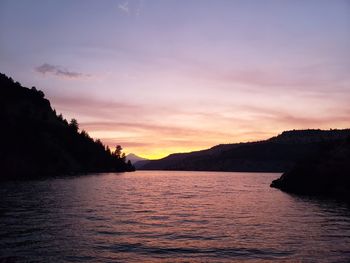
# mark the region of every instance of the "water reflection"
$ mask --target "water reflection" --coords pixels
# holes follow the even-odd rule
[[[345,261],[350,258],[350,215],[348,207],[344,204],[330,200],[313,199],[289,195],[269,187],[270,182],[279,176],[278,174],[227,173],[203,172],[159,172],[150,171],[124,174],[108,174],[34,181],[3,183],[0,192],[0,243],[2,259],[14,257],[16,261],[40,261],[48,259],[52,261],[126,261],[130,262],[149,261],[181,262],[186,261],[253,261],[284,261],[308,259],[312,261]]]

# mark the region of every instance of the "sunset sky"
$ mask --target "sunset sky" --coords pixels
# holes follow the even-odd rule
[[[30,0],[24,1],[0,0],[0,71],[29,87],[34,86],[44,91],[54,108],[68,119],[77,117],[81,129],[87,130],[92,137],[99,138],[112,147],[120,143],[126,152],[150,158],[159,158],[174,152],[184,152],[207,148],[217,144],[256,140],[268,138],[285,130],[311,128],[350,128],[350,1],[294,0],[289,1],[215,0],[126,0],[96,1]]]

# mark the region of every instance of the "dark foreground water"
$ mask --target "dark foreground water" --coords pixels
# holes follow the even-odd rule
[[[1,183],[0,196],[0,261],[17,262],[60,262],[64,261],[77,262],[217,262],[247,261],[256,262],[262,261],[293,262],[350,262],[350,209],[344,204],[333,201],[323,201],[289,195],[269,187],[270,182],[280,174],[196,172],[160,172],[148,171],[134,173],[93,175],[77,177],[30,181]]]

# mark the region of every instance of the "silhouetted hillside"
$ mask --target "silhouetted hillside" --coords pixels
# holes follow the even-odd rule
[[[0,137],[0,164],[1,174],[0,178],[17,177],[42,176],[75,173],[117,171],[130,171],[134,169],[131,164],[125,162],[125,157],[121,152],[121,146],[114,153],[102,144],[100,140],[93,140],[84,130],[79,132],[78,122],[74,119],[69,123],[59,115],[52,109],[48,100],[44,98],[44,93],[34,88],[29,89],[21,86],[21,84],[12,80],[5,75],[0,73],[0,118],[1,122]]]
[[[278,179],[272,182],[271,187],[279,188],[284,191],[300,194],[317,195],[325,195],[344,199],[350,201],[350,137],[346,140],[327,143],[320,151],[300,162],[292,169],[284,174]]]
[[[321,130],[297,130],[284,132],[280,135],[264,141],[245,143],[218,145],[206,150],[187,153],[172,154],[162,159],[150,161],[140,168],[144,170],[168,170],[231,171],[241,171],[282,172],[291,169],[295,163],[303,159],[308,156],[318,152],[322,148],[324,143],[343,139],[350,135],[350,129],[344,130],[331,130],[327,131]]]

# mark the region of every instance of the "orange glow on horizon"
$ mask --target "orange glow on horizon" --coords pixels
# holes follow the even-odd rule
[[[120,0],[112,1],[76,1],[72,4],[58,1],[49,5],[43,5],[38,1],[33,1],[24,8],[18,1],[0,1],[1,22],[0,27],[0,69],[27,87],[35,86],[44,92],[52,107],[67,120],[78,119],[80,130],[86,130],[92,138],[98,138],[112,149],[121,144],[125,153],[133,153],[140,156],[153,159],[161,158],[175,152],[188,152],[205,149],[221,144],[263,140],[277,135],[286,130],[301,129],[335,129],[350,128],[349,1],[288,1],[282,4],[278,1],[271,1],[267,4],[256,1],[185,1],[161,1]],[[118,10],[116,2],[129,2],[128,12]],[[57,12],[57,8],[71,11],[62,13]],[[43,13],[48,23],[43,26]]]
[[[133,153],[140,157],[148,159],[160,159],[174,153],[184,153],[208,149],[219,144],[226,144],[259,141],[268,139],[281,133],[286,130],[292,130],[295,128],[288,128],[284,129],[282,128],[278,129],[274,132],[258,132],[250,133],[248,132],[240,134],[236,130],[236,135],[223,134],[221,137],[214,133],[200,131],[196,134],[187,134],[183,135],[183,138],[176,138],[176,133],[171,136],[160,133],[156,133],[151,137],[147,134],[142,137],[142,133],[137,137],[133,132],[129,137],[127,132],[118,133],[118,132],[114,133],[110,131],[102,132],[104,131],[96,132],[86,129],[93,138],[98,138],[111,149],[115,149],[115,145],[121,145],[125,154]],[[319,128],[324,129],[336,128],[340,129],[349,128],[345,125],[337,126],[329,127],[325,126],[321,127],[310,127],[306,126],[295,129]],[[123,134],[123,136],[117,137],[113,136],[117,134]]]
[[[135,148],[131,150],[127,149],[125,149],[129,151],[124,152],[127,154],[131,153],[135,154],[140,157],[152,160],[160,159],[166,157],[171,154],[176,153],[187,153],[195,151],[203,150],[211,147],[212,146],[208,147],[189,148],[181,147],[170,147],[166,149],[157,149],[149,151],[145,151],[144,149],[139,149]]]

